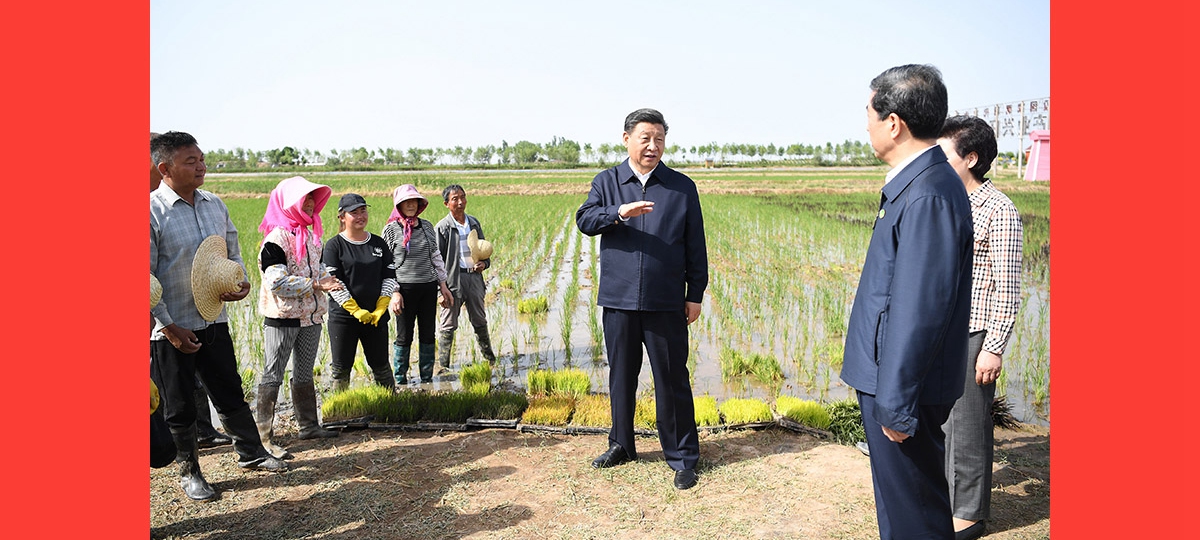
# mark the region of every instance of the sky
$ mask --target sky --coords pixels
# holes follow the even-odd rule
[[[564,0],[280,2],[150,1],[150,130],[183,130],[196,136],[203,149],[246,148],[261,151],[288,146],[326,152],[336,149],[476,146],[523,140],[546,143],[556,136],[590,144],[619,143],[625,115],[643,106],[661,110],[669,126],[668,143],[686,147],[706,143],[807,144],[867,140],[865,114],[869,80],[892,65],[930,63],[942,70],[952,110],[1050,97],[1049,0],[949,1],[640,1],[569,2]]]

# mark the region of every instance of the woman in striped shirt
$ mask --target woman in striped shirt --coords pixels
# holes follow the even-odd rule
[[[389,308],[396,315],[397,331],[393,346],[393,368],[397,384],[407,384],[407,379],[414,324],[418,326],[418,366],[421,383],[432,382],[435,354],[436,304],[440,293],[442,307],[451,307],[453,298],[446,284],[447,275],[437,245],[433,225],[428,221],[417,217],[428,207],[428,200],[410,183],[395,188],[393,195],[394,209],[381,235],[390,250],[395,263],[398,288],[391,296]]]

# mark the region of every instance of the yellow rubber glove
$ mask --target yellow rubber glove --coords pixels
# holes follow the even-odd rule
[[[159,406],[160,402],[159,390],[151,378],[150,383],[150,414],[152,414],[156,411]]]
[[[351,298],[343,303],[342,307],[363,324],[371,324],[371,312],[361,308],[353,298]]]
[[[390,302],[390,296],[382,296],[377,300],[376,309],[371,313],[374,318],[372,324],[376,326],[379,320],[381,320],[389,306]]]

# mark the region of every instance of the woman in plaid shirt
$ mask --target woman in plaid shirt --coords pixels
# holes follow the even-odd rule
[[[1020,301],[1020,284],[1022,264],[1022,227],[1019,214],[1013,203],[984,176],[998,153],[992,126],[978,117],[954,116],[946,120],[938,141],[952,166],[963,180],[972,209],[974,246],[968,363],[964,394],[955,404],[944,428],[946,435],[946,468],[957,540],[978,538],[983,535],[989,514],[994,440],[991,408],[995,394],[995,384],[1002,367],[1002,356],[1013,329]]]

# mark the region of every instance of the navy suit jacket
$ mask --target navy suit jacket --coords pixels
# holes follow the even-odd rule
[[[913,436],[917,429],[917,405],[952,404],[963,392],[967,361],[973,250],[972,214],[965,187],[937,145],[914,160],[882,189],[882,197],[849,321],[840,378],[859,391],[875,396],[874,418],[882,425]]]

